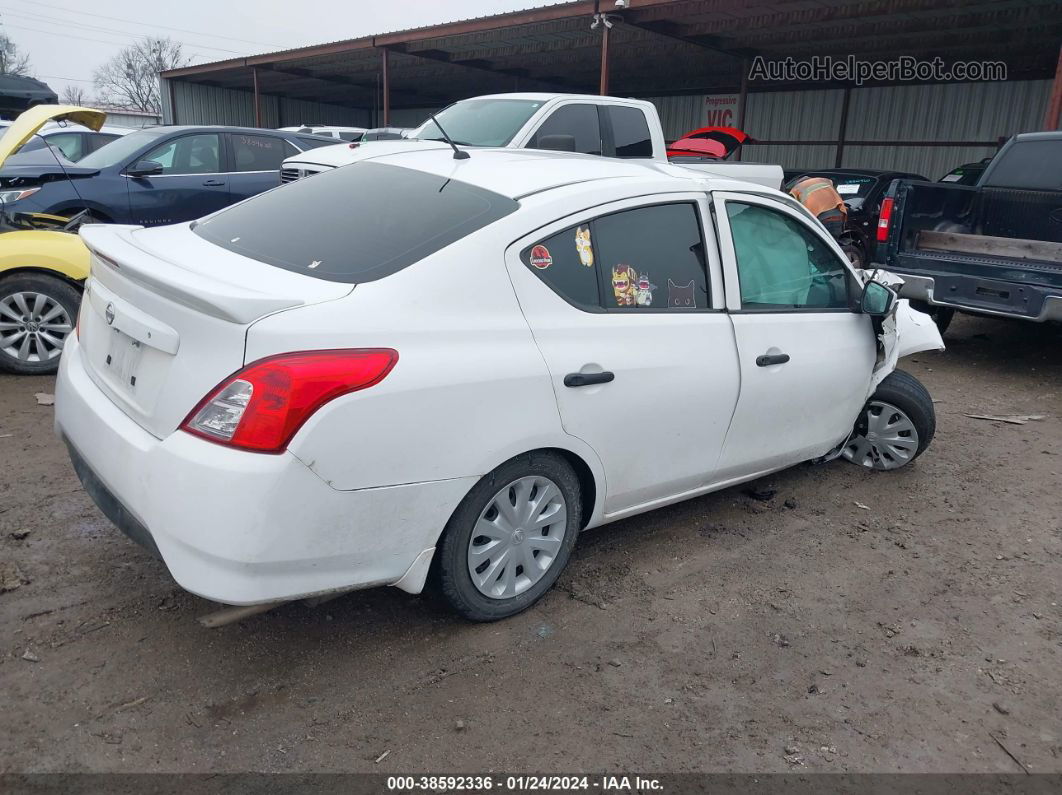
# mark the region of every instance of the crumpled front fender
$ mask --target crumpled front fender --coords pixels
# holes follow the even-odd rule
[[[923,351],[946,349],[938,328],[930,316],[911,307],[908,299],[898,299],[891,313],[882,320],[882,330],[878,337],[880,346],[880,354],[878,363],[874,370],[867,395],[868,399],[883,379],[895,370],[899,358]],[[874,279],[896,290],[904,283],[901,278],[887,271],[878,270],[873,273]],[[864,275],[870,276],[865,270]]]

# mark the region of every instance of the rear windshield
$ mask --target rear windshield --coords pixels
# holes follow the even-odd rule
[[[995,187],[1053,191],[1062,190],[1062,159],[1059,155],[1062,150],[1062,142],[1056,139],[1018,141],[1001,151],[993,165],[982,187]]]
[[[274,266],[330,281],[349,283],[369,282],[386,277],[515,211],[519,205],[510,198],[455,180],[397,166],[362,161],[290,183],[219,212],[194,225],[194,232],[215,245]]]

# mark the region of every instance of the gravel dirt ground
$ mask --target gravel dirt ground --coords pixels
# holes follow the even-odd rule
[[[440,605],[390,589],[350,594],[313,609],[297,603],[222,629],[206,630],[194,620],[214,606],[180,590],[156,561],[109,525],[81,489],[52,428],[52,408],[36,404],[35,392],[52,392],[53,379],[0,376],[0,570],[6,592],[0,593],[0,771],[336,771],[407,772],[486,771],[905,771],[1062,772],[1062,333],[1059,328],[959,316],[947,338],[950,350],[904,360],[938,400],[938,435],[928,452],[907,471],[875,475],[844,462],[805,466],[585,534],[560,585],[528,613],[494,625],[473,625],[452,617]],[[966,414],[1047,415],[1021,425],[968,418]]]

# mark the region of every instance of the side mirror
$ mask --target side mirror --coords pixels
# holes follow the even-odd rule
[[[574,152],[576,151],[576,143],[574,135],[562,134],[556,134],[552,135],[545,135],[540,137],[535,148],[543,150]]]
[[[126,175],[136,178],[159,175],[163,173],[164,168],[162,164],[156,161],[148,160],[142,160],[137,162],[126,170]]]
[[[865,284],[860,302],[860,306],[862,313],[872,316],[881,317],[888,315],[897,301],[897,295],[894,290],[876,281],[870,281]]]

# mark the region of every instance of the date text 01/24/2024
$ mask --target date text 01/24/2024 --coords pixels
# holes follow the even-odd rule
[[[590,776],[582,775],[571,776],[549,775],[512,775],[503,777],[488,775],[450,775],[430,776],[388,776],[386,789],[390,792],[407,792],[428,791],[435,792],[458,791],[475,792],[495,790],[502,791],[547,791],[596,790],[606,792],[635,792],[658,791],[662,789],[662,784],[658,779],[650,777],[615,775]]]

